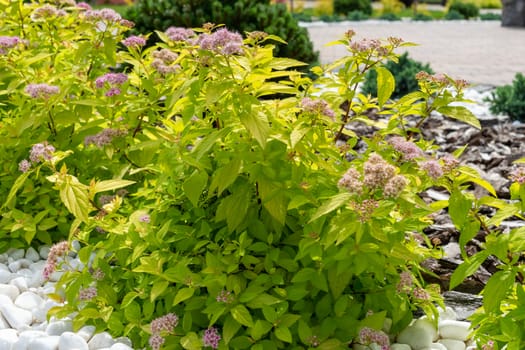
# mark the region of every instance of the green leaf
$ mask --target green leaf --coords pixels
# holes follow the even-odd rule
[[[278,58],[276,57],[271,60],[268,65],[270,67],[273,69],[278,70],[282,70],[287,69],[293,67],[303,66],[308,65],[305,63],[294,59],[286,58]]]
[[[183,337],[181,338],[180,343],[184,349],[191,350],[201,350],[202,348],[202,342],[199,336],[194,332],[190,332]]]
[[[136,292],[132,291],[126,294],[123,299],[121,305],[122,308],[126,308],[135,298],[139,296],[140,295]]]
[[[235,192],[221,201],[217,209],[216,214],[216,221],[226,220],[229,230],[232,231],[236,229],[244,220],[247,213],[250,201],[250,194],[249,190],[246,185],[241,187],[237,188]]]
[[[195,289],[193,288],[181,288],[177,293],[174,299],[172,306],[178,305],[179,303],[188,299],[192,297],[195,291]]]
[[[22,186],[25,182],[28,177],[31,173],[32,172],[25,172],[20,175],[15,181],[15,182],[11,187],[10,191],[7,198],[2,206],[2,208],[6,208],[7,207],[12,209],[13,207],[13,200],[15,197],[17,192]]]
[[[502,221],[508,218],[520,213],[520,210],[519,203],[512,203],[503,207],[496,212],[486,223],[489,226],[500,226]]]
[[[387,68],[383,67],[376,67],[375,70],[377,73],[377,87],[378,101],[379,107],[382,107],[388,100],[391,96],[395,88],[395,80],[392,74]]]
[[[460,284],[469,276],[476,272],[481,265],[487,258],[490,254],[490,252],[486,250],[483,250],[478,253],[474,255],[466,260],[458,267],[454,271],[451,277],[449,289],[451,290]]]
[[[279,224],[284,225],[286,218],[288,201],[284,190],[281,185],[264,180],[260,179],[258,183],[259,194],[261,198],[263,206],[270,214]]]
[[[498,271],[492,275],[483,290],[483,305],[486,313],[498,313],[504,310],[500,310],[500,305],[504,300],[506,294],[510,292],[514,283],[516,275],[516,272],[512,271]]]
[[[454,224],[458,230],[462,229],[464,224],[468,221],[468,214],[472,207],[472,200],[468,199],[465,195],[458,190],[451,192],[449,200],[449,208],[448,212]]]
[[[129,186],[130,185],[135,183],[135,181],[123,180],[118,179],[115,179],[111,180],[106,180],[98,182],[97,181],[93,190],[95,194],[96,193],[113,190]]]
[[[470,110],[463,106],[445,106],[437,108],[437,111],[442,114],[446,116],[460,121],[468,124],[478,129],[482,129],[480,123],[478,119]]]
[[[218,140],[226,136],[231,132],[231,128],[222,128],[224,129],[217,130],[212,132],[202,139],[195,147],[192,151],[193,155],[196,160],[200,160],[203,156],[207,154],[210,149],[216,144]]]
[[[138,323],[142,319],[141,314],[141,310],[140,306],[137,302],[133,301],[124,309],[124,314],[127,321],[131,323]]]
[[[157,298],[158,296],[162,295],[169,285],[169,282],[164,280],[157,280],[153,285],[150,292],[150,298],[151,302],[154,302]]]
[[[292,343],[292,337],[291,333],[289,329],[285,327],[277,327],[274,332],[275,336],[280,340],[288,343]]]
[[[184,191],[186,195],[190,201],[195,207],[199,207],[199,201],[200,197],[206,186],[208,180],[208,176],[206,172],[202,171],[195,171],[182,185]]]
[[[273,327],[273,326],[270,322],[263,320],[257,320],[254,326],[251,330],[251,335],[255,340],[259,340],[263,336],[269,332]]]
[[[346,270],[338,273],[337,269],[328,269],[328,283],[334,300],[339,298],[342,294],[344,290],[348,285],[352,277],[353,273],[351,270]]]
[[[290,135],[290,145],[293,150],[296,146],[303,138],[312,128],[308,126],[303,123],[300,123],[296,126],[295,126]]]
[[[339,340],[335,339],[328,339],[320,344],[318,348],[320,350],[338,350],[343,349],[345,348],[341,342]]]
[[[332,197],[327,201],[321,205],[312,217],[310,218],[309,223],[314,221],[319,218],[335,210],[349,202],[349,200],[354,196],[348,192],[344,192],[336,195]]]
[[[242,305],[238,305],[233,308],[232,308],[230,312],[233,318],[242,325],[249,327],[253,327],[253,321],[250,312]]]
[[[311,329],[305,321],[301,319],[298,323],[298,333],[299,337],[304,344],[308,344],[308,343],[311,339],[312,334],[312,330]]]
[[[233,159],[228,163],[215,171],[209,190],[210,197],[217,188],[218,190],[218,195],[221,195],[223,191],[229,187],[237,178],[241,169],[242,162],[238,159]]]
[[[79,182],[77,178],[71,175],[65,175],[63,183],[58,183],[60,198],[68,210],[77,218],[84,222],[88,221],[88,214],[91,207],[88,194],[87,187]]]
[[[225,320],[223,327],[223,333],[224,341],[227,345],[241,327],[241,324],[234,319],[231,315],[228,315]]]
[[[265,115],[261,113],[246,112],[241,115],[241,122],[262,147],[264,148],[267,140],[270,128],[268,121]]]

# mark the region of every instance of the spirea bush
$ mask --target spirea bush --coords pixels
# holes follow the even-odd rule
[[[63,304],[49,311],[49,316],[72,316],[74,330],[89,323],[116,336],[129,336],[135,348],[196,349],[207,347],[222,349],[344,349],[353,344],[389,347],[390,338],[410,324],[415,310],[422,310],[435,321],[437,304],[442,306],[439,287],[424,284],[420,262],[439,255],[421,232],[432,223],[432,214],[448,206],[464,243],[476,235],[480,225],[468,188],[474,182],[494,194],[492,187],[471,168],[460,165],[456,154],[442,155],[418,129],[435,111],[479,128],[479,122],[465,107],[452,104],[463,100],[464,81],[422,72],[417,75],[419,89],[393,102],[390,97],[395,88],[394,78],[382,61],[398,59],[395,50],[408,44],[398,38],[357,40],[351,30],[335,43],[347,47],[349,55],[324,67],[314,67],[314,80],[295,70],[304,64],[293,59],[274,57],[272,43],[281,39],[256,30],[244,36],[224,27],[206,26],[197,30],[173,28],[157,33],[163,42],[145,49],[143,37],[127,35],[132,24],[110,9],[94,10],[84,3],[28,3],[0,0],[0,43],[1,101],[2,213],[0,237],[3,247],[54,242],[43,273],[45,279],[58,269],[65,270],[52,297]],[[357,91],[370,68],[378,73],[378,97],[367,97]],[[419,194],[436,185],[452,193],[449,201],[425,202]],[[344,128],[351,123],[373,124],[379,131],[369,139]],[[390,117],[386,123],[370,120],[366,113],[373,108]],[[488,195],[482,202],[504,209],[499,200]],[[352,149],[360,138],[369,145],[363,153]],[[73,253],[83,263],[73,269],[67,264]],[[491,306],[512,294],[499,292]]]

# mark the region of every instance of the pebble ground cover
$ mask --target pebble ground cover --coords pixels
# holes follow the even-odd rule
[[[479,128],[479,120],[463,105],[465,81],[438,74],[418,73],[419,90],[394,101],[390,98],[396,84],[392,75],[380,62],[397,59],[396,49],[411,44],[397,38],[355,40],[352,29],[334,44],[345,45],[350,55],[331,64],[313,68],[311,78],[294,69],[304,64],[293,59],[273,57],[273,42],[283,40],[260,31],[240,34],[210,23],[195,29],[173,28],[157,33],[163,42],[146,48],[146,36],[126,36],[133,24],[111,9],[92,10],[88,4],[70,1],[30,2],[0,0],[0,32],[1,192],[0,248],[9,280],[0,310],[10,328],[2,339],[15,347],[26,348],[34,341],[44,348],[111,348],[194,349],[342,349],[350,347],[387,348],[413,325],[413,311],[423,310],[432,329],[444,332],[438,307],[445,309],[438,286],[424,283],[422,261],[442,254],[424,239],[422,230],[432,223],[432,215],[447,207],[460,234],[461,247],[481,229],[489,232],[485,250],[463,263],[450,280],[456,286],[491,254],[501,260],[501,268],[486,285],[483,310],[473,319],[475,347],[520,349],[522,322],[521,254],[524,230],[516,229],[504,234],[496,229],[501,221],[523,211],[525,172],[521,167],[512,172],[511,203],[497,199],[491,184],[460,162],[461,148],[449,154],[440,154],[431,140],[424,140],[419,127],[436,112]],[[371,68],[377,72],[377,96],[362,95],[357,88]],[[418,195],[436,185],[451,194],[448,200],[426,202]],[[345,127],[348,123],[369,123],[380,129],[371,137],[361,137]],[[367,116],[371,108],[391,117],[387,123],[377,122]],[[46,292],[51,300],[31,312],[27,308]],[[476,199],[469,190],[473,183],[484,188],[489,195]],[[486,204],[499,210],[495,217],[487,218],[478,210]],[[32,326],[48,335],[37,341],[28,332]],[[364,152],[354,151],[357,141],[368,144]],[[49,246],[48,255],[27,248]],[[436,332],[423,345],[432,346]],[[454,328],[465,330],[464,322]]]

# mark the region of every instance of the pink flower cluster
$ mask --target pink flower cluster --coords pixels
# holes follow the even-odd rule
[[[43,270],[43,276],[47,281],[51,275],[55,271],[58,260],[58,258],[65,255],[69,249],[69,245],[67,241],[62,241],[52,246],[48,255],[46,263]]]
[[[92,10],[91,4],[90,6],[88,3],[84,2],[80,2],[76,4],[76,7],[80,9],[88,11],[88,10]]]
[[[444,173],[449,173],[459,165],[459,162],[454,156],[450,155],[446,155],[442,157],[441,160],[443,162],[442,169]]]
[[[13,48],[19,44],[21,40],[18,36],[0,36],[0,55],[4,55],[8,53],[7,49]]]
[[[244,51],[242,50],[243,40],[240,34],[230,31],[225,28],[222,28],[210,34],[205,33],[200,35],[197,42],[201,49],[208,50],[225,55],[240,54]]]
[[[395,167],[390,164],[383,159],[380,155],[374,153],[369,156],[368,160],[364,164],[364,176],[363,183],[368,187],[372,189],[378,189],[384,187],[388,181],[394,177],[395,173]]]
[[[33,145],[30,151],[29,160],[25,159],[19,163],[19,170],[25,173],[31,168],[32,164],[34,164],[51,160],[55,151],[55,147],[45,142],[42,143],[38,143]]]
[[[306,97],[301,100],[301,106],[305,112],[325,115],[333,120],[335,117],[335,113],[329,106],[327,102],[321,99],[314,100],[310,98]]]
[[[84,142],[85,146],[89,146],[89,145],[93,144],[100,149],[106,145],[110,144],[115,137],[119,137],[127,135],[128,131],[124,129],[116,129],[108,128],[103,130],[99,133],[94,135],[90,135],[85,137]]]
[[[95,84],[98,89],[105,88],[106,84],[110,87],[105,94],[105,96],[109,97],[121,94],[120,86],[125,83],[128,79],[127,75],[122,73],[107,73],[99,77],[95,80]]]
[[[494,346],[495,344],[493,340],[489,340],[489,341],[486,342],[488,343],[483,344],[481,348],[481,350],[494,350]]]
[[[153,51],[152,55],[154,58],[153,62],[150,65],[160,73],[164,75],[175,72],[181,67],[177,65],[172,65],[172,63],[176,61],[178,57],[177,54],[168,49],[160,49],[162,50]]]
[[[379,204],[376,200],[370,199],[366,199],[359,203],[355,203],[353,204],[354,210],[358,213],[360,222],[364,222],[368,221],[371,217],[375,209],[379,208]]]
[[[440,178],[443,174],[443,170],[441,166],[438,161],[434,160],[431,159],[421,163],[420,166],[421,169],[426,171],[429,176],[434,179],[436,179]]]
[[[169,27],[165,32],[169,39],[173,41],[186,41],[191,38],[195,36],[195,32],[193,30],[185,28],[179,27]]]
[[[388,142],[390,143],[397,152],[401,153],[403,160],[408,161],[416,159],[414,158],[419,158],[424,156],[423,151],[413,142],[405,140],[405,138],[398,136],[390,138]]]
[[[397,197],[403,190],[407,185],[408,184],[408,180],[402,175],[396,175],[390,179],[385,185],[383,189],[383,193],[385,197],[392,198]]]
[[[140,36],[131,36],[127,38],[123,40],[122,39],[122,44],[128,48],[138,48],[142,47],[146,45],[146,39]]]
[[[38,98],[47,99],[53,95],[59,94],[60,90],[58,86],[49,85],[44,83],[39,83],[41,84],[31,84],[27,85],[24,91],[28,94],[33,98]]]
[[[398,293],[407,293],[411,292],[413,284],[413,280],[412,275],[411,273],[407,271],[403,271],[400,275],[400,280],[397,285],[396,289]]]
[[[144,214],[139,217],[139,222],[146,223],[150,223],[151,220],[150,215],[146,214]]]
[[[425,289],[421,288],[418,287],[413,290],[413,297],[419,300],[426,301],[430,299],[430,295]]]
[[[382,350],[390,350],[390,341],[388,335],[381,331],[377,330],[367,327],[363,327],[359,332],[359,343],[365,345],[376,344],[380,346]]]
[[[525,182],[525,167],[518,167],[511,172],[509,178],[510,176],[511,181],[516,182],[519,184],[524,184]]]
[[[361,194],[363,190],[363,184],[360,179],[361,175],[355,168],[349,168],[339,181],[338,185],[346,189],[352,193]]]
[[[220,303],[231,303],[233,300],[233,296],[231,292],[226,290],[223,290],[219,292],[216,297],[216,301]]]
[[[152,334],[149,339],[149,343],[153,350],[158,350],[164,344],[165,340],[161,333],[164,332],[171,333],[178,324],[179,319],[178,316],[172,313],[167,314],[153,320],[150,325]]]
[[[44,20],[48,18],[61,17],[67,15],[67,12],[54,6],[47,4],[44,5],[35,9],[31,15],[31,19],[35,21],[42,20]]]
[[[95,287],[87,287],[89,288],[84,288],[79,290],[79,292],[78,299],[81,301],[89,301],[93,299],[97,296],[97,288]]]
[[[85,17],[87,20],[94,21],[118,22],[122,20],[122,16],[112,9],[106,8],[98,10],[92,10],[92,9],[85,11]]]
[[[202,338],[203,344],[205,347],[208,346],[216,350],[219,346],[219,342],[221,338],[221,337],[218,333],[217,329],[213,327],[209,327],[211,328],[206,329]]]

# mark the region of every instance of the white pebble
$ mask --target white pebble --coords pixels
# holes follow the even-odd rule
[[[23,327],[28,326],[32,323],[33,317],[31,312],[15,306],[10,298],[4,295],[0,295],[0,312],[12,328],[19,329]]]
[[[432,343],[430,347],[423,349],[424,350],[448,350],[446,346],[440,343]]]
[[[114,340],[109,333],[105,332],[100,332],[102,333],[95,334],[88,343],[88,346],[90,350],[95,350],[101,348],[107,347],[111,347],[115,342]]]
[[[18,288],[16,286],[8,284],[0,284],[0,295],[4,295],[7,296],[13,301],[19,296],[20,292]]]
[[[45,322],[47,319],[47,315],[48,311],[53,307],[61,305],[60,304],[53,300],[49,299],[46,299],[37,309],[33,310],[33,316],[35,321],[38,322]],[[47,328],[48,324],[47,326],[46,324],[46,330]]]
[[[86,325],[79,329],[80,330],[76,333],[80,336],[87,342],[92,338],[96,330],[96,327],[91,325]]]
[[[21,262],[18,260],[9,264],[8,267],[11,272],[15,273],[19,270],[21,269]]]
[[[46,333],[49,335],[57,335],[59,336],[64,333],[73,331],[73,327],[72,322],[71,320],[63,319],[65,320],[60,320],[54,321],[49,323],[46,329]]]
[[[27,259],[33,262],[36,262],[40,260],[40,256],[38,252],[32,247],[31,247],[29,248],[28,248],[25,255],[26,259]]]
[[[426,348],[431,345],[432,341],[433,334],[427,330],[423,328],[417,327],[411,325],[406,328],[398,335],[397,340],[398,343],[407,344],[414,350],[418,350]]]
[[[22,292],[29,290],[28,289],[28,284],[26,278],[22,277],[15,277],[17,278],[13,278],[9,283],[11,285],[15,286]]]
[[[13,344],[15,344],[18,340],[18,333],[16,330],[12,329],[4,329],[0,330],[0,349],[12,349]]]
[[[34,350],[28,346],[34,339],[38,339],[46,336],[44,332],[31,330],[20,332],[19,337],[17,342],[13,344],[12,350]]]
[[[390,350],[411,350],[411,348],[410,346],[406,344],[395,343],[390,346]]]
[[[8,256],[14,260],[18,260],[23,258],[25,254],[25,253],[24,249],[18,249],[12,248],[7,251]]]
[[[9,269],[7,265],[3,263],[0,263],[0,270],[7,271],[9,271]]]
[[[8,258],[8,255],[6,253],[2,253],[1,255],[0,253],[0,263],[2,263],[2,264],[7,262]]]
[[[58,348],[59,344],[60,337],[58,336],[44,336],[34,339],[32,339],[28,345],[28,350],[54,350]]]
[[[16,299],[14,303],[15,305],[19,307],[27,310],[32,311],[39,308],[44,302],[44,300],[38,295],[32,292],[22,292]]]
[[[439,342],[445,346],[447,350],[465,350],[466,348],[466,346],[464,342],[459,340],[453,339],[440,339]]]
[[[115,339],[116,343],[121,343],[130,347],[132,347],[133,346],[131,340],[127,337],[120,337]]]
[[[413,324],[414,327],[422,328],[423,329],[432,336],[432,341],[436,341],[438,338],[438,331],[434,324],[427,318],[425,317],[423,318],[417,319]]]
[[[39,260],[39,261],[32,263],[29,267],[29,269],[35,273],[37,273],[42,274],[45,264],[46,266],[46,261],[42,260]]]
[[[49,276],[49,280],[53,282],[57,282],[62,276],[65,273],[62,271],[55,271]]]
[[[39,254],[42,259],[47,260],[47,258],[49,254],[50,250],[50,247],[48,246],[43,246],[39,248]]]
[[[133,348],[125,344],[119,343],[115,343],[115,344],[111,346],[110,350],[133,350]]]
[[[31,279],[34,275],[34,272],[27,268],[24,267],[19,270],[18,269],[17,275],[23,277],[27,279]]]
[[[468,337],[470,333],[470,323],[463,321],[448,320],[444,320],[439,323],[439,333],[441,338],[454,339],[462,341],[465,341]]]
[[[9,283],[14,277],[15,275],[10,272],[11,271],[0,269],[0,283],[5,284],[5,283]]]
[[[74,349],[83,350],[89,350],[88,344],[87,343],[83,338],[76,334],[71,332],[66,332],[60,335],[58,350],[70,350]]]

